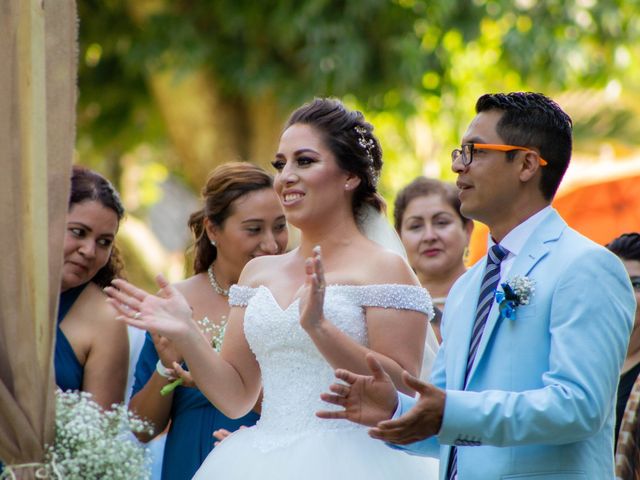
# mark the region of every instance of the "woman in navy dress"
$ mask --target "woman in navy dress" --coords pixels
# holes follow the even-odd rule
[[[220,347],[228,312],[228,288],[236,283],[245,264],[253,257],[283,253],[287,243],[287,228],[284,214],[273,187],[272,177],[259,167],[248,163],[233,162],[222,165],[213,171],[203,189],[204,207],[190,215],[189,226],[195,236],[194,259],[194,275],[174,286],[187,298],[202,331],[216,350]],[[257,421],[259,406],[247,415],[235,420],[229,419],[213,406],[194,385],[180,354],[166,338],[148,335],[137,365],[130,409],[153,423],[155,430],[152,435],[140,434],[139,439],[147,441],[163,431],[169,424],[162,469],[162,478],[166,480],[191,479],[213,447],[213,432],[219,429],[233,431],[244,425],[253,425]],[[165,395],[160,394],[161,389],[177,378],[182,378],[184,383]]]
[[[57,386],[63,390],[79,390],[91,393],[95,401],[105,408],[123,401],[126,382],[129,346],[126,325],[115,320],[116,312],[106,301],[102,288],[110,283],[121,272],[121,265],[114,241],[124,211],[119,196],[109,181],[97,173],[79,166],[73,166],[71,187],[64,243],[64,258],[54,360]]]

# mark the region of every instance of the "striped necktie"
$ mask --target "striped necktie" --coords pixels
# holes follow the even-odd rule
[[[473,329],[470,344],[465,375],[464,387],[466,388],[470,371],[473,365],[478,348],[489,313],[491,309],[500,277],[500,266],[502,261],[506,256],[508,252],[498,244],[495,244],[489,251],[487,255],[487,263],[480,290]],[[451,450],[449,462],[449,472],[447,478],[451,480],[456,479],[457,475],[457,449],[454,445]]]

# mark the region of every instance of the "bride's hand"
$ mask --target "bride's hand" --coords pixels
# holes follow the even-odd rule
[[[192,313],[191,309],[183,295],[170,285],[162,275],[158,275],[156,280],[160,288],[159,296],[150,294],[121,279],[116,279],[112,281],[113,286],[108,286],[104,290],[109,297],[108,302],[115,307],[120,314],[118,318],[123,320],[130,325],[146,330],[152,333],[161,335],[173,341],[180,339],[193,328]]]
[[[306,259],[305,264],[306,278],[301,297],[300,305],[300,323],[303,329],[308,331],[317,327],[324,321],[323,308],[325,289],[325,281],[320,247],[316,246],[313,250],[313,256]]]

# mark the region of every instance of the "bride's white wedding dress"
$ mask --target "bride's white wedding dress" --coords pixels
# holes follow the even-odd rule
[[[295,301],[285,309],[278,304],[269,289],[233,286],[228,299],[231,305],[247,306],[244,319],[244,329],[247,340],[260,365],[263,384],[262,415],[256,426],[237,431],[212,451],[194,477],[199,480],[224,479],[250,480],[293,479],[368,479],[434,480],[438,478],[438,462],[434,459],[410,456],[369,437],[366,428],[343,420],[323,420],[315,416],[316,411],[332,408],[319,398],[335,380],[334,372],[299,323],[299,300]],[[420,287],[401,285],[380,285],[360,286],[330,285],[325,289],[324,316],[358,343],[368,345],[364,307],[377,307],[414,310],[430,314],[432,308],[428,294]]]

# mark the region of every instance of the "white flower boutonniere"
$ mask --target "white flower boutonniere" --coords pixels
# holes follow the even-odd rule
[[[497,291],[495,297],[499,305],[500,315],[511,320],[515,320],[516,316],[516,308],[521,305],[528,305],[535,290],[535,281],[526,276],[517,275],[508,281],[501,284],[502,290]]]

